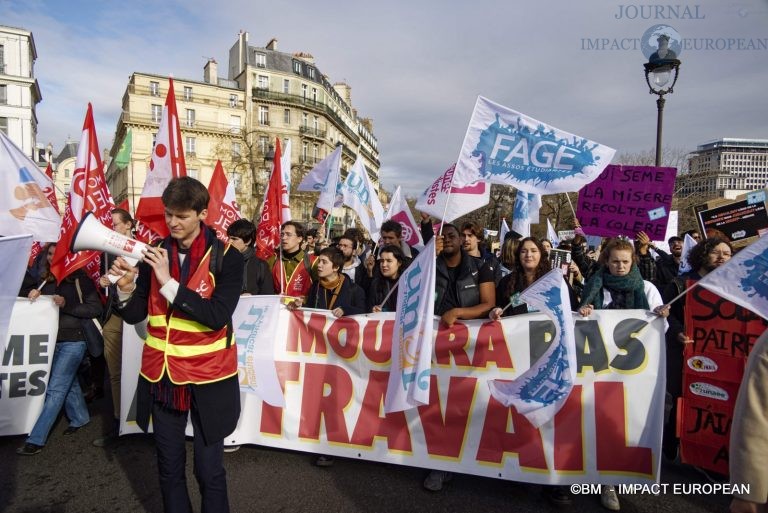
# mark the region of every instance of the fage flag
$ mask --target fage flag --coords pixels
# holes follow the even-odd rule
[[[768,320],[768,236],[763,236],[757,241],[742,250],[727,262],[716,269],[706,274],[697,284],[704,287],[716,294],[758,314]]]
[[[563,131],[479,96],[474,109],[457,164],[453,185],[460,187],[479,180],[511,186],[530,193],[547,194],[578,190],[598,177],[614,156],[615,150],[582,137]]]
[[[392,338],[392,361],[384,407],[386,413],[405,410],[429,403],[430,391],[431,360],[434,342],[435,254],[433,237],[424,249],[408,267],[398,281],[398,293],[395,322]]]
[[[520,300],[541,311],[551,318],[555,325],[556,333],[547,350],[530,368],[513,381],[494,380],[489,382],[490,394],[497,400],[506,406],[514,405],[519,413],[523,415],[536,427],[540,427],[553,418],[568,398],[576,378],[576,355],[574,327],[568,290],[560,268],[556,268],[546,274],[520,294]]]

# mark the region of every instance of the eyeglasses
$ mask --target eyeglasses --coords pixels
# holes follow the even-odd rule
[[[293,233],[283,232],[281,232],[280,235],[281,238],[289,238],[296,237],[297,235]]]

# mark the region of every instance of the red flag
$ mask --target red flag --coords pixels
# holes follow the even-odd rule
[[[147,175],[141,197],[136,208],[136,219],[140,222],[136,232],[138,238],[146,242],[169,235],[169,231],[165,222],[164,209],[161,199],[162,193],[172,178],[186,176],[186,168],[184,154],[184,147],[182,141],[173,85],[173,80],[169,78],[169,89],[163,111],[150,165],[150,170]]]
[[[55,188],[53,180],[53,173],[51,163],[49,162],[45,172],[50,181],[50,185],[45,186],[42,190],[49,202],[51,204],[58,214],[60,214],[58,202],[55,192]],[[44,245],[38,241],[34,241],[32,245],[28,266],[32,265],[39,254],[42,250]]]
[[[280,230],[282,223],[282,208],[281,201],[283,184],[280,161],[281,157],[280,139],[276,139],[276,143],[272,174],[265,195],[263,209],[257,229],[256,242],[256,255],[265,260],[275,254],[275,249],[280,243]]]
[[[235,197],[234,187],[228,182],[222,166],[221,161],[217,161],[211,181],[208,188],[210,196],[208,207],[208,216],[206,220],[208,225],[216,231],[218,237],[221,241],[226,243],[228,239],[226,231],[228,227],[232,222],[241,218],[241,215]]]
[[[127,196],[118,206],[117,204],[117,208],[124,210],[130,213],[130,207],[129,202]]]
[[[91,211],[100,222],[111,229],[112,224],[111,211],[115,206],[104,176],[103,168],[91,106],[89,102],[76,159],[76,162],[58,244],[52,260],[51,269],[58,282],[76,270],[86,266],[88,274],[97,281],[100,273],[100,251],[82,251],[74,254],[69,251],[72,238],[81,219],[87,211]]]

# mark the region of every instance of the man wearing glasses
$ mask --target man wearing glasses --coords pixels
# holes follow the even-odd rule
[[[316,257],[308,255],[301,247],[305,237],[305,229],[303,225],[295,221],[288,221],[281,225],[281,235],[280,251],[268,259],[273,278],[275,290],[280,294],[295,297],[306,297],[313,281],[312,274],[312,267]]]

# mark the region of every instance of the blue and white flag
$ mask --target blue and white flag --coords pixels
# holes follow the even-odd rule
[[[330,214],[334,207],[341,207],[340,195],[337,194],[340,187],[340,170],[342,146],[338,145],[335,150],[315,166],[304,178],[297,187],[297,191],[310,192],[320,192],[316,207]]]
[[[704,276],[697,283],[716,294],[754,312],[764,318],[768,320],[768,236],[763,236],[757,241],[742,250],[727,262]]]
[[[2,286],[0,290],[0,348],[4,349],[12,312],[23,280],[33,240],[32,235],[23,235],[7,237],[0,237],[0,282]]]
[[[678,275],[681,275],[685,273],[689,272],[693,269],[688,261],[688,256],[692,248],[697,245],[697,241],[689,234],[686,233],[684,239],[680,262],[678,271]]]
[[[513,406],[535,426],[539,427],[551,420],[562,406],[568,397],[575,381],[576,357],[574,325],[568,290],[560,268],[552,270],[535,282],[520,295],[520,300],[545,314],[554,321],[556,332],[546,352],[526,371],[514,381],[495,380],[489,381],[490,392],[495,399],[506,406]]]
[[[469,124],[456,167],[454,186],[459,187],[480,180],[512,186],[530,193],[551,194],[577,190],[596,179],[613,158],[616,150],[548,125],[479,96]]]
[[[0,235],[6,236],[32,234],[34,240],[44,242],[55,242],[59,239],[61,222],[61,216],[48,200],[45,191],[54,188],[52,181],[4,133],[0,131],[0,202]]]
[[[398,292],[395,322],[392,338],[392,362],[384,405],[385,413],[401,411],[429,403],[429,395],[432,356],[434,341],[435,257],[433,237],[424,249],[408,267],[398,281]]]
[[[541,206],[541,196],[537,194],[532,194],[518,189],[513,211],[512,229],[522,235],[522,237],[530,237],[530,225],[538,223],[539,217],[539,210]]]
[[[547,217],[547,237],[554,247],[556,248],[560,245],[560,240],[553,226]]]
[[[343,203],[357,213],[363,226],[368,230],[373,241],[378,239],[380,227],[384,220],[384,211],[375,189],[364,165],[362,158],[358,156],[341,187],[341,192],[343,199]]]
[[[508,232],[509,234],[510,229],[506,221],[506,218],[502,218],[502,219],[499,231],[499,239],[502,245],[504,241],[507,234]]]
[[[232,318],[239,321],[233,326],[238,356],[238,372],[241,392],[257,394],[264,402],[277,407],[285,407],[285,399],[279,381],[275,364],[274,345],[262,338],[257,338],[259,334],[268,334],[276,336],[280,312],[283,308],[280,296],[255,296],[245,295],[240,298]]]

